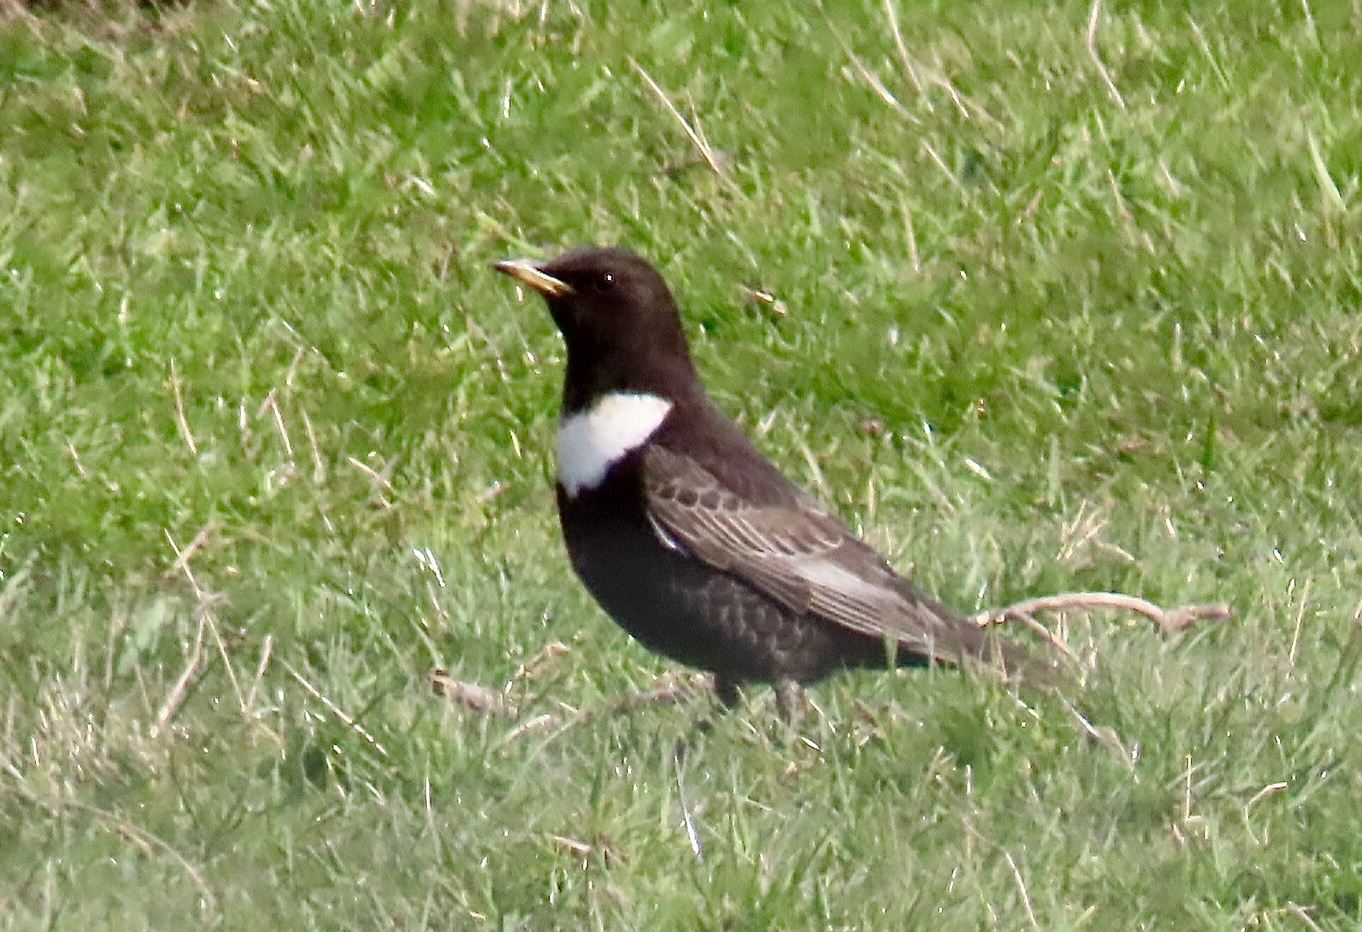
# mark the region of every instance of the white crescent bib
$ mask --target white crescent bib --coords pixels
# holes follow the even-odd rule
[[[645,393],[610,392],[604,395],[589,409],[567,416],[561,421],[557,444],[558,480],[569,497],[575,497],[583,490],[593,489],[599,485],[612,465],[643,444],[658,430],[673,407],[672,403],[656,395]]]

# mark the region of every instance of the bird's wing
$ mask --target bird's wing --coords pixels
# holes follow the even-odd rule
[[[925,658],[952,663],[982,652],[983,638],[977,627],[940,605],[897,574],[878,553],[855,537],[842,523],[806,495],[794,506],[757,506],[728,490],[713,474],[689,457],[652,443],[643,458],[648,515],[663,541],[681,548],[708,565],[739,578],[791,610],[814,615],[870,637],[896,641],[903,648]]]

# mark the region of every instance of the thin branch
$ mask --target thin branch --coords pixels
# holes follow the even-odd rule
[[[1306,907],[1294,902],[1289,902],[1287,905],[1277,912],[1294,916],[1300,920],[1308,929],[1314,932],[1321,932],[1321,926],[1310,917],[1309,913],[1317,908],[1313,906]]]
[[[999,623],[1003,620],[1009,620],[1019,622],[1034,634],[1047,642],[1068,660],[1076,663],[1080,660],[1077,655],[1063,638],[1058,634],[1053,632],[1037,620],[1029,613],[1018,611],[1009,611],[1007,618],[993,623]]]
[[[474,683],[457,679],[442,670],[435,670],[431,677],[432,691],[437,695],[465,706],[475,711],[496,716],[514,716],[518,714],[517,708],[509,702],[503,694],[493,689]]]
[[[981,626],[1004,623],[1013,620],[1021,620],[1042,612],[1109,610],[1131,611],[1149,618],[1166,634],[1180,632],[1203,620],[1224,620],[1232,616],[1229,606],[1223,603],[1180,607],[1166,610],[1144,599],[1120,593],[1100,592],[1076,592],[1059,594],[1025,600],[1006,607],[977,614],[973,619]]]
[[[533,678],[556,658],[569,653],[570,649],[560,641],[553,641],[546,645],[532,658],[521,664],[513,676],[511,685],[515,685],[526,680]]]
[[[558,728],[558,719],[550,713],[544,713],[524,721],[508,732],[504,739],[508,744],[527,734],[546,731]]]

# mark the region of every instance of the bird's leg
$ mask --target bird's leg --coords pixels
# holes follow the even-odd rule
[[[790,679],[777,682],[775,689],[777,710],[793,732],[797,734],[801,728],[805,715],[807,705],[804,690],[800,682]]]
[[[713,692],[723,706],[722,712],[730,711],[741,703],[742,695],[737,680],[717,672],[714,676]],[[711,708],[694,722],[691,730],[693,734],[702,735],[710,731],[714,724],[715,718],[721,711]],[[677,748],[682,754],[688,737],[682,736],[678,741]]]
[[[724,673],[716,672],[714,680],[714,690],[717,697],[727,710],[735,707],[741,702],[742,696],[739,686],[739,681]]]

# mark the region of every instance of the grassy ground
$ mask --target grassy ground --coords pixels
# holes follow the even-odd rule
[[[1362,919],[1362,702],[1358,696],[1362,385],[1358,200],[1360,17],[1345,2],[1108,3],[1088,48],[1088,6],[1072,3],[901,4],[898,38],[881,3],[577,4],[239,2],[174,7],[36,7],[0,21],[0,914],[6,928],[1026,928],[1351,928]],[[570,578],[555,532],[549,462],[563,352],[544,311],[487,269],[494,258],[620,241],[656,259],[682,298],[700,367],[720,400],[785,468],[825,497],[922,582],[968,610],[1060,590],[1110,587],[1169,604],[1229,600],[1236,620],[1171,640],[1123,619],[1072,620],[1069,635],[1098,662],[1076,705],[1123,740],[1131,760],[1082,739],[1067,712],[945,671],[841,676],[817,688],[803,736],[785,734],[766,694],[696,734],[704,700],[612,715],[610,705],[670,668],[620,635]],[[508,693],[513,709],[491,716],[432,694],[432,670]],[[720,153],[721,175],[708,168],[649,80]]]

